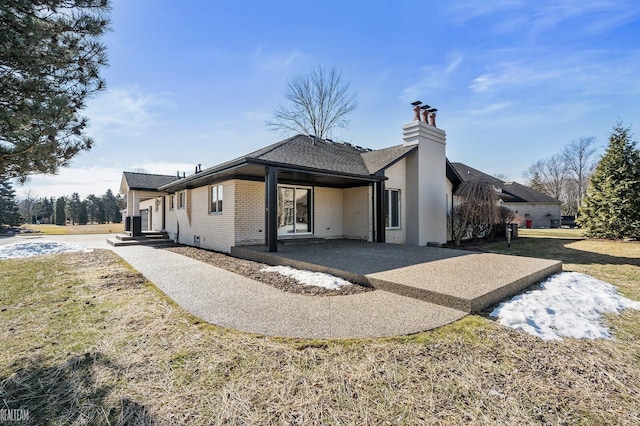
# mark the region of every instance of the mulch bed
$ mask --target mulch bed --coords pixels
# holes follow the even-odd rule
[[[291,277],[287,277],[275,272],[261,272],[260,270],[271,265],[266,264],[234,257],[226,254],[188,246],[178,246],[165,249],[212,265],[272,286],[281,290],[292,293],[311,296],[326,296],[349,295],[371,291],[374,289],[355,284],[344,286],[337,290],[332,290],[316,286],[304,285]]]

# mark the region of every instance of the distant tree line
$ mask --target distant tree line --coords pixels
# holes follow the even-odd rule
[[[577,221],[585,230],[585,235],[589,237],[613,239],[640,239],[640,151],[637,147],[637,142],[633,140],[630,128],[618,122],[612,130],[606,151],[602,157],[596,155],[595,138],[582,138],[565,146],[560,153],[539,161],[532,165],[525,174],[529,177],[529,186],[558,199],[563,202],[562,213],[566,215],[577,215]]]
[[[594,171],[599,159],[597,152],[595,137],[583,137],[564,146],[560,152],[549,157],[538,161],[530,167],[524,174],[528,179],[528,186],[557,199],[562,202],[562,215],[576,215],[585,196],[589,180]]]
[[[69,223],[73,225],[84,225],[90,223],[118,223],[122,221],[122,216],[120,210],[124,208],[125,200],[119,193],[115,195],[109,188],[105,193],[99,196],[92,194],[82,200],[77,192],[67,196],[63,196],[56,198],[37,197],[30,191],[17,203],[19,214],[25,223],[40,223],[62,225]]]

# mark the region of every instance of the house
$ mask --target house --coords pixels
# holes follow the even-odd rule
[[[232,246],[264,244],[272,251],[277,251],[277,241],[298,238],[342,238],[423,246],[430,243],[443,244],[447,242],[447,213],[461,179],[445,155],[446,133],[435,126],[435,118],[421,120],[416,112],[416,119],[402,127],[402,144],[383,149],[374,150],[304,135],[297,135],[230,161],[204,170],[197,166],[194,174],[171,176],[124,172],[120,191],[127,196],[126,231],[135,236],[143,230],[163,230],[177,242],[229,253]]]
[[[463,182],[480,179],[487,181],[500,193],[500,205],[508,208],[516,214],[516,219],[521,227],[547,228],[552,227],[559,227],[561,216],[561,201],[524,185],[511,181],[504,181],[495,177],[491,176],[462,163],[452,163],[452,165]]]

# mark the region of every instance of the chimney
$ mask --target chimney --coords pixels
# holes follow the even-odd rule
[[[404,146],[417,146],[417,152],[407,157],[406,166],[407,194],[406,200],[407,244],[422,246],[432,243],[446,243],[447,238],[446,203],[447,188],[446,181],[446,133],[428,121],[431,116],[435,117],[436,109],[426,105],[420,108],[421,102],[417,101],[412,103],[414,112],[414,120],[403,125],[402,129]],[[419,115],[422,108],[422,121]]]

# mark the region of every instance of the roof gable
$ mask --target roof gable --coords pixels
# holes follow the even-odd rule
[[[147,190],[156,191],[160,186],[168,184],[179,179],[177,176],[130,172],[124,172],[123,174],[121,186],[121,192],[126,189],[131,190]]]
[[[410,146],[399,145],[378,150],[364,152],[360,154],[366,167],[370,174],[374,174],[391,166],[417,148],[417,146]]]
[[[508,202],[532,202],[561,203],[558,199],[549,196],[541,192],[516,182],[506,182],[482,172],[467,165],[462,163],[451,163],[463,181],[469,181],[478,179],[482,179],[487,181],[495,187],[500,189],[504,193],[512,197]]]

